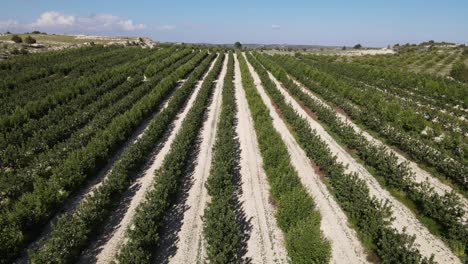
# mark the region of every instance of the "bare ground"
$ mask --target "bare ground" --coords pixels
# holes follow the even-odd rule
[[[355,231],[349,227],[347,217],[333,198],[328,191],[327,188],[320,179],[320,176],[316,173],[313,165],[305,153],[299,146],[288,130],[286,125],[275,109],[269,97],[265,92],[257,73],[255,73],[253,68],[249,63],[249,68],[254,79],[258,90],[264,102],[270,110],[270,114],[275,128],[280,134],[287,147],[293,165],[297,171],[302,183],[314,199],[316,205],[322,217],[321,225],[321,229],[326,238],[332,243],[332,254],[331,263],[367,263],[365,251],[360,242]],[[279,88],[278,80],[272,78]]]
[[[110,263],[114,258],[118,251],[120,246],[125,242],[125,233],[131,223],[137,207],[143,200],[146,193],[153,184],[154,176],[154,172],[161,166],[164,159],[170,149],[172,143],[195,99],[200,89],[202,81],[199,81],[188,101],[184,107],[182,112],[178,114],[175,121],[171,125],[171,131],[167,137],[165,143],[155,149],[151,155],[153,156],[148,162],[143,171],[125,194],[121,203],[104,228],[104,230],[99,238],[91,243],[90,247],[82,254],[79,263],[85,263],[93,262],[100,263]],[[210,66],[209,71],[214,65],[214,61]],[[163,107],[167,107],[167,101]],[[203,76],[204,79],[208,73]],[[181,84],[185,81],[182,79]],[[139,137],[143,136],[140,133]]]
[[[244,209],[246,219],[249,224],[249,232],[245,257],[250,263],[288,263],[287,253],[284,246],[284,238],[282,232],[276,224],[274,215],[275,211],[274,205],[270,201],[268,181],[264,171],[253,122],[248,106],[245,93],[242,87],[242,83],[239,63],[235,55],[235,88],[236,100],[238,104],[238,116],[237,133],[239,137],[240,149],[240,161],[241,187],[242,191],[239,198],[239,201]]]
[[[328,134],[323,127],[310,117],[302,108],[284,89],[280,89],[286,100],[297,111],[299,115],[306,119],[312,128],[316,130],[317,134],[326,142],[333,154],[337,156],[337,161],[342,163],[347,167],[346,172],[350,173],[355,172],[360,178],[364,180],[369,188],[371,195],[383,200],[387,200],[392,207],[393,215],[395,219],[392,224],[397,230],[402,231],[405,227],[407,233],[416,236],[415,244],[424,256],[429,257],[434,253],[434,260],[439,263],[460,263],[460,259],[453,254],[447,245],[430,233],[428,229],[423,225],[419,221],[413,213],[405,206],[395,198],[386,190],[382,188],[376,179],[359,163]]]
[[[103,168],[98,172],[96,176],[84,183],[84,187],[71,197],[68,200],[64,205],[63,209],[54,216],[44,227],[37,239],[30,243],[27,248],[16,261],[16,263],[27,263],[27,251],[37,249],[40,241],[47,239],[50,237],[52,230],[52,226],[57,223],[58,217],[65,213],[69,214],[73,213],[81,202],[87,197],[92,194],[94,190],[99,187],[110,173],[113,166],[127,147],[132,144],[142,136],[153,118],[165,108],[175,89],[169,97],[153,112],[151,116],[144,120],[135,130],[125,143],[121,145],[116,153],[111,157]],[[185,80],[181,80],[176,88],[177,90],[183,84]],[[133,190],[133,186],[130,188]]]
[[[350,119],[343,113],[337,110],[337,116],[344,122],[348,124],[353,127],[356,132],[360,133],[370,141],[380,146],[385,146],[387,150],[395,154],[399,162],[407,162],[411,170],[414,174],[414,182],[421,182],[428,181],[431,187],[440,195],[454,191],[453,188],[445,184],[425,170],[419,167],[417,163],[410,160],[393,148],[386,145],[381,141],[377,139],[364,130],[358,126]],[[314,100],[320,104],[325,106],[331,109],[331,107],[315,95],[308,89],[298,82],[294,80],[295,83],[307,94]],[[465,212],[465,219],[467,219],[468,209],[468,200],[461,194],[457,193],[457,195],[463,203]]]
[[[208,116],[201,131],[201,144],[196,163],[197,164],[192,175],[191,186],[188,192],[188,196],[186,201],[187,209],[184,213],[181,227],[178,233],[178,239],[175,246],[176,252],[169,256],[168,263],[203,263],[206,257],[203,235],[203,217],[206,204],[209,198],[205,186],[205,184],[210,172],[212,155],[212,148],[216,138],[217,126],[221,108],[223,80],[227,69],[227,57],[225,57],[222,70],[217,81],[213,96],[213,101],[208,111]]]

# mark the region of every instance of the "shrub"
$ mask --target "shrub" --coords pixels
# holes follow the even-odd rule
[[[319,228],[318,228],[320,221],[318,214],[312,215],[293,226],[286,235],[286,243],[289,250],[288,253],[294,261],[294,263],[328,263],[331,257],[330,242],[324,239]]]
[[[13,41],[16,43],[21,43],[23,42],[22,38],[17,35],[13,35],[11,39]]]
[[[458,63],[454,64],[451,71],[450,72],[450,76],[457,80],[465,82],[468,82],[468,69],[464,63]]]
[[[24,42],[28,44],[32,44],[36,43],[36,39],[35,39],[28,35],[24,40]]]

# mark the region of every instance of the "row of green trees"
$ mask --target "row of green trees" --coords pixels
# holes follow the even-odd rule
[[[467,66],[462,62],[460,62],[454,65],[453,66],[450,72],[450,76],[457,80],[464,82],[468,82],[468,66]]]
[[[116,61],[103,62],[101,68],[102,71],[94,74],[88,74],[84,77],[73,78],[69,80],[68,78],[62,78],[47,85],[36,87],[37,91],[34,98],[19,98],[16,100],[17,106],[11,113],[0,116],[0,132],[10,131],[30,120],[39,118],[46,114],[52,109],[60,105],[65,103],[79,95],[88,92],[92,89],[107,82],[116,82],[127,79],[121,76],[131,70],[133,66],[143,63],[148,55],[143,52],[139,52],[138,58],[132,57],[132,51],[126,59],[130,59],[130,61],[119,65],[118,61],[122,60],[121,58],[113,57]],[[30,92],[35,92],[33,87]]]
[[[460,58],[452,67],[451,71],[450,72],[450,76],[456,80],[463,82],[468,83],[468,67],[465,63],[465,62],[468,58],[468,47],[464,47]]]
[[[406,153],[414,160],[434,168],[464,190],[468,187],[468,167],[461,162],[436,149],[398,127],[381,118],[376,109],[386,104],[382,101],[380,106],[366,104],[366,108],[362,105],[357,106],[348,99],[350,97],[355,97],[359,94],[360,100],[364,101],[372,95],[361,93],[345,82],[319,71],[311,66],[296,59],[283,56],[275,56],[271,58],[286,69],[288,73],[305,85],[312,91],[323,98],[344,110],[353,120],[375,132],[382,137],[385,138],[387,143],[397,147]]]
[[[151,64],[146,68],[145,72],[145,76],[148,78],[152,77],[159,72],[167,67],[167,65],[156,63],[158,64]],[[191,52],[192,54],[192,49],[182,49],[182,51],[177,54],[177,56],[182,57],[190,54]]]
[[[110,48],[97,48],[94,50],[86,50],[86,54],[77,53],[63,54],[63,60],[61,61],[47,57],[35,58],[41,53],[37,53],[26,58],[34,58],[30,60],[22,60],[18,57],[12,58],[11,61],[19,61],[15,65],[21,63],[29,65],[28,67],[13,67],[10,69],[5,69],[0,71],[4,77],[0,82],[0,87],[1,103],[6,102],[6,99],[14,98],[18,94],[24,94],[25,90],[30,90],[27,92],[35,92],[34,89],[39,90],[43,89],[42,85],[61,79],[63,81],[63,77],[67,76],[72,77],[78,77],[82,74],[97,73],[109,67],[114,67],[119,64],[127,62],[132,58],[137,59],[138,54],[146,54],[140,57],[148,56],[152,53],[148,50],[136,49]],[[7,108],[5,104],[0,110],[3,114],[5,110],[15,110]]]
[[[56,116],[52,115],[57,122],[45,122],[45,127],[38,127],[33,137],[17,149],[16,156],[23,158],[23,165],[17,158],[16,168],[6,171],[0,181],[0,186],[4,191],[0,196],[3,202],[1,207],[5,207],[16,199],[22,193],[31,191],[34,182],[37,177],[45,179],[49,178],[53,169],[59,165],[71,152],[87,144],[98,131],[105,128],[114,118],[128,110],[139,100],[153,89],[163,77],[168,75],[198,53],[194,53],[180,59],[172,56],[158,63],[168,66],[161,74],[144,83],[141,77],[144,67],[140,69],[137,77],[125,82],[118,87],[100,97],[88,106],[71,114],[66,110],[71,104],[64,105],[55,109],[50,113],[56,113]],[[83,120],[83,126],[74,126],[79,120]],[[40,135],[44,135],[44,141],[40,141]],[[12,145],[8,145],[7,151],[10,146],[14,149]],[[78,99],[77,104],[82,104]],[[15,152],[9,155],[14,156]]]
[[[414,209],[418,215],[429,218],[437,223],[437,234],[448,241],[452,249],[459,255],[465,255],[465,247],[468,243],[468,226],[463,223],[464,207],[459,198],[454,192],[440,195],[431,188],[429,182],[415,183],[413,173],[407,163],[399,163],[397,157],[383,146],[379,146],[369,140],[361,134],[355,131],[352,126],[342,121],[336,114],[334,110],[314,100],[308,95],[290,79],[285,71],[266,57],[256,53],[255,56],[266,68],[286,86],[289,93],[304,106],[314,113],[319,121],[324,125],[325,129],[329,131],[338,138],[338,141],[344,144],[348,149],[352,149],[355,154],[363,161],[366,166],[372,168],[371,172],[379,181],[383,185],[391,190],[396,190],[406,197],[405,201],[409,200],[413,203]]]
[[[8,147],[13,151],[6,151],[1,153],[0,162],[1,167],[7,166],[15,169],[22,166],[25,162],[21,160],[21,155],[27,154],[32,156],[43,149],[51,146],[54,141],[60,141],[58,137],[65,138],[68,136],[63,130],[73,131],[82,126],[88,119],[86,114],[92,114],[87,111],[94,102],[95,102],[105,94],[113,91],[118,87],[127,85],[127,81],[129,77],[136,77],[141,79],[142,73],[147,64],[154,60],[168,56],[168,54],[157,54],[157,56],[152,56],[128,65],[127,70],[121,74],[113,76],[107,81],[102,84],[72,98],[68,102],[56,106],[55,108],[48,110],[46,114],[37,119],[30,118],[23,123],[11,128],[3,133],[3,137],[6,141],[0,141],[0,148],[5,149],[5,143],[8,142]],[[57,126],[62,130],[57,133],[53,133]],[[28,149],[28,146],[35,148],[34,150]],[[138,86],[139,82],[133,82]]]
[[[152,153],[157,145],[162,142],[165,134],[171,130],[171,124],[180,110],[187,101],[198,81],[208,68],[215,55],[211,54],[199,64],[190,75],[185,83],[174,93],[165,109],[153,118],[144,133],[138,140],[127,147],[113,166],[110,173],[101,185],[94,191],[92,195],[83,200],[74,213],[70,215],[63,215],[53,229],[50,236],[46,241],[42,242],[39,250],[30,254],[32,263],[39,263],[52,262],[57,263],[73,261],[88,243],[93,238],[99,235],[107,220],[122,200],[122,196],[145,165],[150,159]]]
[[[141,84],[138,81],[142,80],[142,74],[147,64],[152,62],[161,60],[169,56],[170,52],[158,52],[153,55],[130,64],[126,68],[127,70],[119,75],[112,76],[109,80],[96,87],[74,97],[65,103],[58,105],[52,109],[49,109],[46,114],[38,118],[27,119],[24,123],[10,129],[2,134],[10,146],[23,146],[21,152],[29,152],[24,147],[27,143],[35,138],[47,136],[51,141],[53,137],[60,136],[48,132],[44,135],[39,135],[47,129],[53,129],[49,126],[59,126],[70,131],[73,131],[81,126],[86,119],[86,114],[91,114],[88,109],[92,109],[92,106],[104,95],[109,93],[122,86],[128,86],[128,83],[135,83],[135,86]],[[14,161],[10,162],[9,167],[16,168],[16,163],[22,164],[15,159],[17,158],[10,158]],[[174,61],[168,61],[165,66],[169,65]],[[66,137],[66,134],[60,133],[62,138]],[[50,144],[35,144],[38,145],[46,145],[50,146]]]
[[[74,192],[78,190],[87,179],[93,176],[106,164],[110,157],[116,153],[118,149],[144,120],[149,117],[174,90],[177,86],[179,81],[195,68],[207,54],[201,53],[163,79],[145,96],[124,113],[114,118],[111,123],[97,133],[87,144],[72,152],[53,170],[49,179],[35,178],[34,189],[31,193],[25,193],[13,204],[11,208],[0,215],[0,229],[5,231],[0,235],[0,255],[5,256],[5,261],[19,253],[25,243],[30,240],[35,230],[40,227],[56,212],[60,209],[63,204]]]
[[[42,53],[38,53],[33,56],[23,57],[18,57],[8,60],[0,61],[0,72],[3,73],[7,71],[16,72],[22,71],[27,68],[31,68],[33,65],[46,67],[48,63],[59,63],[63,62],[63,58],[69,59],[70,58],[77,58],[81,56],[86,57],[88,53],[99,50],[103,51],[115,49],[119,49],[122,47],[115,46],[111,46],[105,47],[101,45],[97,45],[93,47],[87,46],[74,49],[67,49]]]
[[[134,51],[118,55],[118,51],[105,53],[106,57],[103,57],[101,63],[95,62],[91,60],[82,61],[83,63],[80,67],[79,74],[72,73],[66,77],[60,74],[45,75],[45,77],[29,81],[12,80],[15,84],[16,88],[12,90],[8,89],[0,98],[2,105],[0,108],[0,118],[3,119],[15,114],[15,111],[33,111],[34,106],[38,106],[40,101],[46,96],[54,94],[58,95],[67,91],[69,87],[76,87],[80,82],[83,87],[89,79],[98,77],[103,72],[111,68],[127,64],[131,61],[135,62],[141,60],[150,55],[149,53],[145,55],[144,52]],[[31,119],[37,119],[48,112],[44,111],[34,116],[31,116]],[[54,108],[51,101],[51,108]],[[2,130],[6,129],[3,126]]]
[[[368,248],[374,250],[383,263],[410,263],[431,262],[431,260],[424,258],[414,246],[414,238],[404,233],[400,233],[391,226],[391,207],[371,196],[365,182],[356,175],[345,173],[345,167],[336,161],[336,157],[331,153],[327,145],[302,117],[285,101],[284,97],[269,77],[265,69],[258,63],[254,57],[248,54],[248,58],[258,73],[267,94],[271,98],[296,140],[312,161],[320,168],[320,172],[324,175],[329,183],[329,189],[358,232],[360,238]]]
[[[118,263],[149,263],[154,253],[160,239],[159,234],[160,229],[165,223],[164,216],[165,216],[180,188],[181,182],[187,168],[192,152],[195,151],[195,142],[201,129],[210,99],[215,86],[215,81],[221,70],[225,54],[219,55],[212,69],[205,78],[193,105],[187,114],[180,129],[177,134],[172,144],[169,152],[165,157],[161,167],[155,172],[154,179],[154,183],[150,191],[146,193],[145,199],[138,207],[135,215],[133,219],[132,228],[127,230],[128,241],[122,246],[117,257]]]
[[[237,111],[234,93],[235,93],[233,80],[234,74],[234,58],[231,51],[228,58],[226,77],[225,75],[222,96],[222,104],[221,111],[217,127],[216,140],[213,149],[212,159],[209,178],[208,176],[206,187],[211,199],[205,208],[203,220],[203,231],[206,242],[207,259],[211,263],[238,263],[242,261],[241,250],[241,229],[236,219],[236,204],[237,198],[235,195],[236,188],[234,183],[235,169],[238,163],[236,151],[235,132],[235,116]]]
[[[329,241],[325,239],[320,229],[321,216],[316,207],[313,199],[301,183],[296,171],[291,163],[287,148],[280,135],[273,126],[267,106],[263,102],[256,88],[252,77],[249,71],[247,63],[243,55],[239,52],[237,55],[240,65],[242,78],[242,84],[245,91],[250,112],[252,116],[265,172],[267,176],[270,187],[271,196],[276,207],[276,213],[275,215],[278,225],[285,235],[286,245],[287,251],[292,263],[328,263],[331,257],[331,246]]]
[[[453,106],[460,105],[464,108],[468,108],[468,93],[465,85],[455,81],[433,75],[421,74],[417,74],[407,71],[403,71],[399,68],[385,67],[375,67],[371,65],[360,64],[352,62],[346,63],[337,62],[332,64],[322,65],[330,68],[336,73],[353,78],[356,78],[366,83],[395,92],[401,90],[411,97],[415,95],[432,99],[441,106],[445,107],[450,111]]]
[[[372,101],[377,96],[393,106],[386,112],[382,113],[386,118],[393,121],[401,119],[397,124],[406,130],[419,136],[426,127],[430,127],[430,133],[422,134],[422,138],[430,139],[429,143],[434,144],[433,138],[444,133],[446,136],[443,141],[436,144],[444,146],[448,150],[452,149],[448,142],[452,139],[468,133],[468,122],[459,119],[466,114],[463,109],[446,104],[443,100],[436,100],[420,94],[415,93],[410,90],[392,86],[388,87],[379,87],[359,78],[362,76],[356,76],[344,69],[343,70],[340,62],[331,62],[317,56],[306,56],[304,61],[313,66],[326,72],[356,88],[365,92],[375,94],[371,99]],[[437,86],[438,82],[428,77],[426,86]],[[454,52],[448,59],[455,59],[458,54]],[[397,118],[392,118],[390,114],[394,114]],[[413,122],[418,125],[412,125]],[[468,144],[467,140],[464,144]],[[403,114],[398,114],[404,112]]]
[[[359,66],[376,68],[382,70],[390,68],[394,70],[405,71],[418,78],[418,74],[414,73],[415,69],[419,69],[425,61],[429,61],[438,56],[438,54],[447,56],[434,71],[429,74],[425,74],[425,78],[428,78],[428,86],[435,86],[434,81],[438,82],[439,78],[434,78],[438,72],[452,64],[460,61],[462,57],[460,57],[458,52],[454,51],[448,57],[446,52],[442,53],[437,52],[425,53],[414,52],[407,54],[397,54],[381,55],[377,56],[371,55],[349,58],[345,58],[337,56],[328,56],[308,55],[298,54],[298,56],[307,60],[310,62],[315,61],[311,65],[333,74],[341,78],[344,76],[367,84],[365,80],[362,80],[353,75],[351,71],[340,69],[343,67],[350,67],[344,64],[352,62],[355,68]],[[446,104],[443,100],[438,100],[416,93],[412,92],[412,90],[394,86],[384,87],[376,87],[373,83],[367,87],[375,87],[387,91],[386,96],[393,98],[397,96],[401,98],[406,98],[401,103],[405,105],[409,105],[425,115],[429,115],[428,120],[432,120],[435,113],[439,115],[439,122],[448,128],[450,123],[445,123],[441,119],[450,117],[452,112],[456,117],[464,116],[463,109],[458,109]],[[450,118],[451,123],[456,123],[457,118]]]
[[[430,145],[434,145],[455,158],[463,158],[468,148],[468,140],[462,140],[461,135],[468,132],[468,123],[459,119],[457,115],[464,114],[463,110],[458,110],[450,106],[443,104],[443,101],[437,100],[444,107],[436,109],[433,107],[435,99],[422,96],[412,92],[408,89],[394,88],[389,89],[371,85],[365,80],[361,80],[359,76],[355,76],[350,72],[341,68],[339,63],[322,63],[318,61],[309,64],[323,71],[351,87],[357,93],[353,94],[349,94],[349,99],[359,105],[363,105],[366,107],[374,107],[382,118],[416,137],[420,138]],[[443,141],[435,142],[434,138],[444,133]],[[368,95],[365,101],[362,100],[363,94]],[[433,84],[437,83],[429,79],[428,83]],[[451,114],[455,109],[456,115]],[[306,58],[305,62],[312,62]]]

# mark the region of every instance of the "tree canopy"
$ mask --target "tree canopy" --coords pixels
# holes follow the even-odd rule
[[[23,42],[22,38],[17,35],[13,35],[11,39],[13,41],[16,43],[21,43]]]

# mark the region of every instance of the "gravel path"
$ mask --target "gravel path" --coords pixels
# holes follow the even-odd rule
[[[276,224],[274,215],[275,209],[270,199],[268,182],[264,171],[253,122],[248,106],[244,89],[242,87],[242,83],[239,63],[235,55],[235,88],[236,100],[238,104],[238,116],[237,133],[239,137],[240,151],[240,161],[241,187],[242,191],[239,200],[244,210],[245,216],[251,227],[247,243],[247,251],[245,257],[253,263],[288,263],[287,253],[284,246],[284,238],[282,232]]]
[[[360,178],[364,180],[369,188],[371,195],[383,200],[388,200],[393,210],[393,216],[395,219],[392,223],[397,230],[401,231],[406,227],[407,233],[416,236],[415,244],[424,256],[430,257],[433,253],[435,256],[435,261],[439,263],[461,263],[460,261],[443,242],[431,234],[427,228],[423,226],[410,210],[391,195],[388,191],[381,187],[377,180],[359,163],[328,134],[323,127],[305,112],[302,108],[284,89],[280,89],[281,93],[285,96],[286,102],[290,103],[300,116],[306,119],[312,128],[316,130],[317,134],[326,142],[333,154],[337,156],[337,161],[342,163],[347,167],[346,172],[350,173],[353,172],[357,173]]]
[[[351,121],[344,113],[337,112],[337,116],[344,122],[345,122],[351,126],[359,133],[360,133],[370,141],[380,146],[385,146],[387,150],[391,151],[397,157],[399,162],[407,162],[411,170],[415,176],[414,178],[415,182],[423,182],[427,180],[429,183],[439,195],[443,195],[448,192],[452,192],[453,188],[445,184],[425,170],[419,167],[417,163],[412,161],[408,159],[403,155],[391,147],[390,147],[374,137]],[[304,92],[317,102],[331,109],[331,107],[315,95],[308,89],[298,82],[294,80],[294,81],[302,90]],[[463,203],[465,211],[465,219],[468,219],[468,200],[461,194],[457,193],[457,195]]]
[[[217,126],[221,110],[223,81],[227,71],[227,62],[228,56],[225,56],[223,66],[217,81],[213,96],[213,101],[208,111],[208,116],[203,126],[201,133],[201,143],[200,148],[196,162],[196,166],[192,176],[192,184],[187,196],[186,204],[188,208],[184,213],[182,226],[178,234],[179,238],[177,242],[175,254],[168,259],[168,263],[203,263],[206,258],[203,236],[203,217],[205,207],[209,198],[205,185],[207,179],[211,168],[212,150],[216,138]]]
[[[265,91],[257,74],[252,72],[254,69],[249,65],[251,71],[259,92],[270,111],[270,115],[273,120],[273,124],[275,128],[281,135],[283,140],[286,144],[293,165],[297,171],[302,183],[314,199],[317,207],[322,217],[321,225],[321,229],[325,236],[332,244],[332,254],[331,263],[367,263],[365,251],[360,242],[355,231],[348,226],[348,221],[347,217],[329,192],[327,188],[320,179],[307,155],[299,146],[284,122],[275,110],[271,101]],[[271,74],[270,76],[275,83],[280,88],[279,83]]]
[[[289,131],[286,125],[274,108],[272,102],[266,93],[262,85],[258,75],[249,63],[249,69],[253,77],[258,90],[264,102],[270,110],[270,115],[273,120],[273,125],[280,134],[287,147],[293,165],[297,171],[301,181],[314,199],[317,207],[322,217],[322,220],[320,228],[327,239],[331,241],[332,245],[332,256],[331,263],[367,263],[366,255],[355,231],[348,226],[348,220],[346,216],[329,192],[316,173],[314,167],[309,159]],[[279,85],[275,78],[271,79],[278,85]]]
[[[125,233],[131,223],[137,207],[144,199],[146,193],[153,184],[154,176],[154,172],[161,166],[164,159],[168,153],[177,133],[180,129],[183,122],[186,116],[194,102],[201,86],[202,81],[199,81],[183,110],[176,118],[172,126],[172,131],[164,144],[160,150],[153,153],[154,157],[150,160],[141,175],[132,185],[126,193],[125,197],[116,212],[125,211],[121,214],[113,214],[107,225],[105,226],[103,234],[99,239],[93,242],[86,252],[84,252],[79,262],[84,263],[94,262],[99,263],[110,263],[116,255],[120,247],[125,241]],[[205,78],[214,65],[214,60],[210,66],[209,71],[202,77]],[[167,102],[164,106],[166,108]]]
[[[104,167],[99,171],[95,177],[84,183],[84,187],[80,190],[64,204],[63,210],[55,215],[44,227],[41,233],[37,239],[33,241],[16,261],[16,263],[27,263],[28,260],[27,251],[38,248],[38,242],[49,238],[52,231],[52,225],[58,221],[58,217],[65,213],[69,214],[73,213],[82,201],[96,190],[104,181],[111,172],[112,167],[119,158],[125,149],[143,135],[152,119],[159,113],[167,107],[168,102],[172,96],[172,95],[186,80],[180,80],[178,86],[174,90],[152,114],[140,124],[124,143],[120,146],[117,152],[109,159]]]

